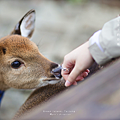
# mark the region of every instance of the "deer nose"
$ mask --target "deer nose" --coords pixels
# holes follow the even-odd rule
[[[52,74],[56,77],[54,78],[58,79],[62,78],[61,71],[62,68],[61,67],[58,63],[57,65],[58,66],[52,69]]]

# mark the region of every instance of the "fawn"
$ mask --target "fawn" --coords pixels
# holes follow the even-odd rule
[[[51,61],[46,58],[40,53],[36,44],[29,40],[31,37],[33,33],[35,24],[35,10],[31,10],[25,14],[22,18],[16,25],[14,29],[11,33],[11,34],[7,36],[0,39],[0,102],[3,96],[4,92],[4,91],[12,87],[14,88],[23,89],[31,89],[40,87],[45,86],[49,84],[54,84],[60,81],[61,75],[60,70],[57,72],[51,71],[59,65]]]

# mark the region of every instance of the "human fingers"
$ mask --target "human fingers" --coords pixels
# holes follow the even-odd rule
[[[88,72],[84,72],[79,75],[84,78],[88,76]]]
[[[85,72],[81,74],[76,78],[76,81],[74,81],[73,85],[77,85],[77,82],[83,80],[88,74],[89,73]],[[64,74],[64,77],[63,77],[66,81],[68,78],[69,74]]]
[[[86,77],[88,76],[88,72],[83,72],[83,73],[79,75],[76,79],[77,82],[82,80]]]
[[[64,79],[67,80],[68,77],[70,73],[70,69],[63,67],[63,64],[62,67],[64,69],[61,70],[61,74]]]
[[[82,71],[81,71],[79,67],[77,66],[80,66],[76,64],[75,66],[69,75],[65,84],[66,88],[67,87],[73,84],[73,83]]]
[[[77,84],[76,80],[73,84],[73,85],[77,85]]]
[[[70,74],[66,74],[62,75],[65,80],[67,80],[69,75]]]
[[[77,82],[83,80],[84,80],[84,79],[88,74],[90,72],[88,68],[87,70],[84,71],[86,72],[84,72],[77,77],[76,80],[77,81],[74,81],[73,85],[77,85]],[[67,75],[67,77],[68,77],[68,76]]]
[[[91,70],[87,69],[84,71],[90,73],[90,71]]]

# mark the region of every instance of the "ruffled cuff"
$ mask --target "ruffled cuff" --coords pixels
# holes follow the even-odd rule
[[[100,29],[99,31],[95,32],[91,38],[89,40],[89,49],[92,56],[97,63],[101,65],[107,62],[111,59],[109,56],[104,53],[104,51],[99,42],[99,38],[101,31]]]
[[[89,50],[94,60],[100,65],[102,65],[107,62],[111,60],[112,59],[103,52],[101,50],[96,43],[95,43],[91,45],[90,41],[91,42],[89,39]]]
[[[120,55],[120,16],[116,18],[111,20],[104,24],[104,25],[101,32],[99,32],[99,31],[94,34],[89,40],[89,49],[91,54],[96,62],[101,65],[109,61],[113,58],[119,57]]]

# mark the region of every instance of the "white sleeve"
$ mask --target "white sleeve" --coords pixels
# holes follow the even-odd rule
[[[91,40],[91,44],[92,46],[95,42],[96,43],[98,47],[99,47],[102,52],[103,52],[103,48],[101,46],[99,42],[99,36],[101,32],[101,30],[100,30],[96,32],[92,35]]]
[[[99,31],[94,34],[89,40],[89,49],[91,54],[94,59],[98,64],[102,65],[109,61],[113,58],[119,57],[120,55],[120,16],[118,17],[113,19],[104,24],[103,29]]]

